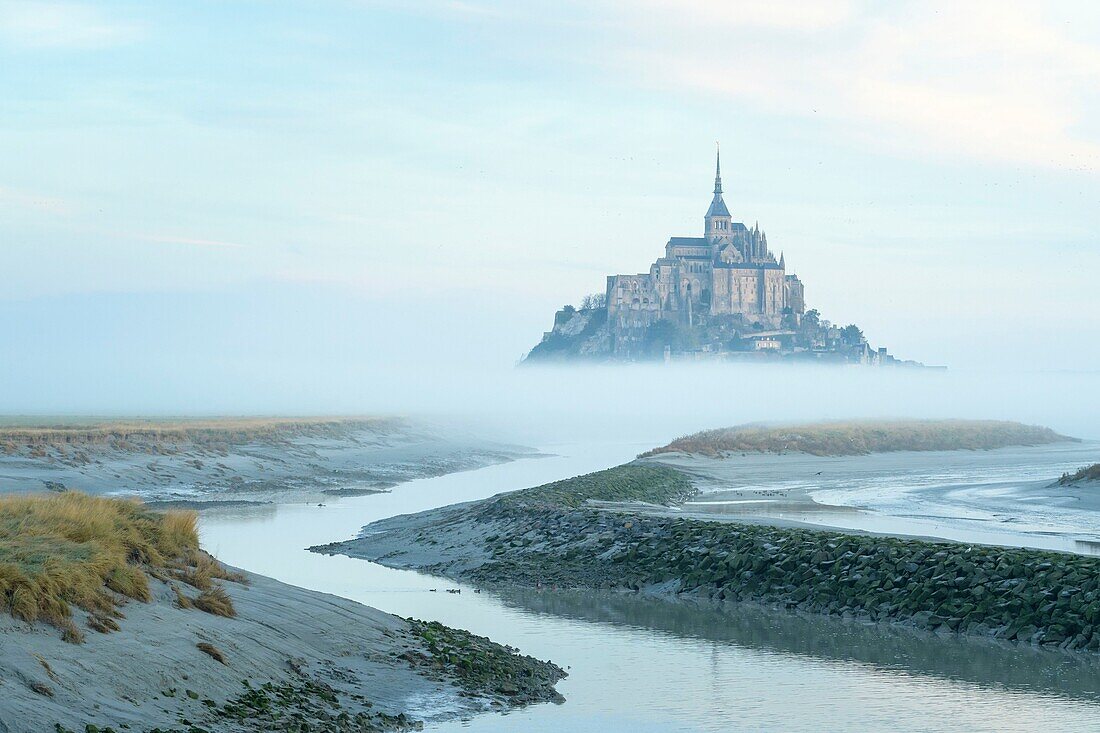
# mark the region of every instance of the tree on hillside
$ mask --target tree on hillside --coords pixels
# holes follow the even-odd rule
[[[855,324],[850,324],[841,330],[841,339],[846,343],[852,345],[857,345],[863,341],[864,335],[862,331]]]
[[[587,295],[581,300],[581,310],[593,310],[603,308],[606,306],[606,294],[601,292]]]

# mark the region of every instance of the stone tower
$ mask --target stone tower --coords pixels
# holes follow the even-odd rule
[[[716,150],[716,173],[713,199],[705,216],[705,237],[711,245],[722,245],[732,241],[732,218],[723,200],[720,167],[720,150]]]

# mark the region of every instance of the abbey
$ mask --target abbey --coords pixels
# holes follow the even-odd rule
[[[660,320],[670,320],[689,327],[725,316],[756,329],[776,329],[797,324],[805,308],[803,286],[797,276],[787,274],[783,255],[777,260],[769,249],[766,234],[756,225],[751,228],[733,219],[723,199],[719,156],[717,161],[713,198],[704,218],[704,232],[702,237],[671,237],[665,247],[665,255],[652,264],[648,273],[613,275],[607,277],[606,297],[608,324],[615,351],[630,350],[630,344],[643,338],[650,325]]]
[[[579,308],[567,304],[555,313],[553,326],[522,361],[526,363],[575,360],[631,362],[640,361],[789,361],[887,366],[923,366],[919,362],[895,359],[884,347],[872,348],[859,326],[833,324],[814,309],[807,310],[803,285],[797,276],[788,273],[782,253],[777,260],[769,248],[767,237],[756,223],[752,228],[734,221],[724,200],[719,159],[716,163],[714,194],[705,216],[702,237],[670,237],[663,254],[645,273],[608,275],[604,292],[586,295]]]

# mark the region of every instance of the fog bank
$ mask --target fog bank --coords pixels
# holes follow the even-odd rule
[[[1100,373],[1085,353],[1063,357],[1064,370],[1000,358],[974,345],[974,361],[942,371],[883,368],[699,363],[515,368],[516,363],[550,325],[553,307],[487,292],[473,298],[446,300],[378,299],[324,287],[264,287],[227,293],[89,295],[0,303],[0,322],[7,337],[0,340],[0,414],[199,415],[252,414],[399,414],[460,421],[492,436],[528,443],[607,436],[651,442],[702,429],[758,420],[780,421],[859,417],[953,417],[1009,419],[1046,425],[1066,434],[1100,438]],[[929,358],[902,351],[899,357]]]

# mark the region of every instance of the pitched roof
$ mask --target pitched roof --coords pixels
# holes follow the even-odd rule
[[[721,194],[716,192],[706,214],[707,217],[718,216],[727,217],[731,216],[725,204]]]

